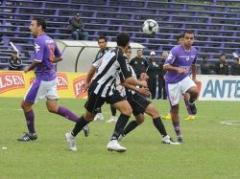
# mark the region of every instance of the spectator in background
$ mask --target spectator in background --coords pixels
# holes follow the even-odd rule
[[[140,78],[140,77],[143,78],[141,77],[145,78],[147,76],[146,73],[148,67],[148,63],[146,59],[143,56],[143,51],[144,50],[141,49],[137,50],[137,56],[133,58],[130,62],[130,64],[134,70],[136,74],[138,79],[143,80],[141,79]]]
[[[226,61],[226,56],[225,54],[221,54],[219,58],[219,60],[216,64],[215,66],[215,70],[216,74],[223,75],[227,75],[229,74],[228,65]]]
[[[156,99],[158,98],[158,94],[157,94],[159,90],[158,86],[159,82],[159,73],[160,67],[159,69],[159,64],[157,64],[156,59],[156,55],[155,51],[151,51],[150,54],[148,61],[148,65],[147,74],[149,78],[148,81],[148,86],[151,93],[151,97],[152,99]]]
[[[169,54],[168,51],[163,51],[160,57],[160,66],[159,64],[160,69],[159,80],[159,84],[160,98],[165,99],[167,99],[167,94],[165,85],[165,81],[164,76],[166,72],[163,68],[163,66]]]
[[[203,57],[200,65],[201,73],[202,74],[215,74],[215,68],[214,70],[215,67],[207,61],[207,57]]]
[[[240,58],[235,58],[235,60],[231,66],[231,75],[240,75]]]
[[[18,52],[14,52],[11,54],[11,58],[9,60],[9,65],[8,69],[11,70],[16,70],[17,71],[22,70],[22,63],[21,59],[20,59],[18,54],[16,53]]]
[[[76,15],[69,20],[69,25],[68,27],[72,34],[72,38],[75,40],[87,40],[88,38],[88,31],[87,33],[84,29],[84,25],[81,20],[80,13],[76,13]]]

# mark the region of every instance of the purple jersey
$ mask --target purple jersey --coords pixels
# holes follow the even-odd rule
[[[170,64],[171,65],[177,67],[181,67],[186,69],[187,71],[188,72],[184,74],[180,74],[174,71],[167,71],[164,77],[166,82],[169,83],[176,83],[180,81],[186,77],[186,76],[190,75],[191,71],[191,66],[196,63],[197,56],[197,52],[196,48],[192,47],[191,50],[185,50],[182,45],[178,45],[174,47],[173,47],[170,52],[168,57],[166,60],[164,65]]]
[[[34,48],[35,46],[35,51],[33,61],[42,62],[38,64],[35,69],[36,77],[38,79],[46,81],[50,81],[56,78],[56,74],[55,65],[53,62],[56,56],[57,57],[61,57],[61,54],[56,44],[53,39],[46,35],[47,34],[42,34],[35,39]]]

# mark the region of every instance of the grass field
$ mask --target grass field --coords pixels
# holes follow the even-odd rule
[[[37,141],[28,143],[20,143],[15,140],[25,131],[25,122],[23,114],[19,108],[21,99],[11,99],[1,98],[0,103],[0,110],[1,114],[0,121],[0,179],[17,178],[17,179],[38,178],[64,178],[68,179],[83,178],[105,178],[109,179],[120,178],[124,179],[129,178],[146,178],[157,179],[176,178],[203,179],[240,178],[240,162],[239,158],[240,150],[240,126],[236,125],[230,126],[220,124],[221,121],[234,120],[240,121],[239,103],[233,102],[198,102],[199,112],[197,119],[191,122],[182,120],[182,126],[185,143],[180,146],[161,145],[161,139],[157,131],[153,126],[151,120],[147,117],[144,124],[124,139],[122,145],[128,148],[126,153],[121,153],[107,152],[106,145],[115,125],[102,122],[93,122],[90,126],[91,132],[89,137],[85,138],[82,134],[77,137],[78,152],[69,152],[64,139],[64,133],[73,127],[73,123],[64,119],[59,116],[48,113],[43,102],[40,103],[35,106],[36,126],[39,138]],[[83,101],[79,100],[61,100],[60,103],[68,107],[80,115],[83,111]],[[164,101],[154,101],[162,113],[166,114],[168,110],[168,103]],[[171,136],[175,137],[170,121],[164,121],[167,129]],[[109,106],[104,106],[103,112],[107,120],[110,115]],[[186,111],[182,104],[181,111],[181,116],[186,117]],[[2,147],[7,147],[7,150],[3,150]]]

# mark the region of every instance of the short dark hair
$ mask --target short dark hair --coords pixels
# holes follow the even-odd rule
[[[104,39],[106,43],[107,41],[107,40],[106,36],[102,35],[100,35],[97,40],[98,42],[100,39]]]
[[[195,35],[193,31],[191,30],[186,30],[185,32],[184,30],[183,37],[187,34],[191,34]]]
[[[180,34],[176,36],[176,40],[178,41],[185,36],[183,35],[185,34]]]
[[[33,20],[37,21],[37,25],[40,26],[42,26],[43,31],[45,31],[47,26],[46,21],[42,18],[35,17],[31,20]]]
[[[219,57],[226,56],[226,54],[225,53],[221,53]]]
[[[130,39],[129,35],[126,33],[121,33],[117,35],[117,45],[123,47],[124,47],[129,43]]]

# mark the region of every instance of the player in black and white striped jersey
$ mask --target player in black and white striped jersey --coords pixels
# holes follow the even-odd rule
[[[97,54],[95,59],[92,64],[94,65],[95,62],[101,60],[101,59],[105,53],[109,51],[111,49],[107,47],[107,38],[105,36],[101,35],[98,38],[98,45],[100,49],[99,50]],[[110,106],[111,111],[112,115],[110,119],[110,120],[106,121],[109,122],[114,122],[114,121],[116,122],[115,116],[116,114],[116,109],[112,106]],[[99,113],[97,113],[94,119],[95,120],[104,120],[104,117],[101,110],[100,109]],[[97,68],[93,66],[93,68],[92,72],[95,73],[95,72],[97,69]]]
[[[126,136],[129,132],[133,130],[144,121],[144,113],[148,114],[152,119],[154,125],[159,132],[163,138],[162,137],[162,142],[165,144],[172,144],[174,145],[179,143],[177,143],[172,141],[170,137],[168,135],[163,124],[159,113],[155,106],[144,96],[142,95],[150,95],[150,91],[149,93],[144,93],[141,91],[142,89],[132,85],[127,84],[123,83],[118,83],[117,85],[121,87],[122,85],[126,87],[126,93],[127,99],[133,110],[133,114],[134,114],[136,120],[131,120],[128,124],[124,129],[122,133],[117,140],[121,140],[122,137]],[[130,46],[126,53],[127,59],[129,60],[127,63],[128,68],[131,73],[131,76],[137,79],[137,76],[134,70],[129,63],[131,54],[131,48]],[[121,80],[122,75],[121,72],[119,75]],[[122,89],[118,87],[117,89]]]
[[[74,128],[71,132],[65,134],[66,139],[69,145],[69,149],[73,151],[77,150],[75,142],[75,138],[82,129],[88,123],[93,120],[95,115],[105,102],[112,104],[121,113],[118,119],[113,133],[111,139],[108,144],[107,147],[108,150],[122,152],[126,151],[126,148],[120,145],[117,140],[119,136],[123,130],[129,119],[132,113],[132,109],[130,105],[125,98],[120,95],[118,91],[114,88],[116,79],[118,75],[119,71],[121,71],[123,75],[124,81],[126,84],[137,85],[144,87],[143,88],[147,87],[141,81],[137,80],[133,77],[131,77],[131,74],[128,70],[126,62],[126,57],[123,55],[126,51],[129,45],[129,37],[126,33],[122,33],[117,36],[117,48],[113,49],[106,53],[102,58],[101,63],[94,78],[89,86],[88,93],[88,99],[85,105],[86,111],[84,115],[79,119]]]
[[[93,62],[92,63],[93,66],[92,67],[89,71],[89,74],[92,78],[95,73],[97,69],[94,65],[97,61],[98,62],[103,57],[105,53],[109,51],[109,48],[107,46],[107,38],[105,36],[101,35],[100,35],[97,40],[99,48],[100,48]],[[101,109],[99,111],[94,118],[94,120],[104,120],[104,119]],[[85,137],[86,135],[86,138],[89,134],[89,129],[88,125],[85,125],[83,129]]]

